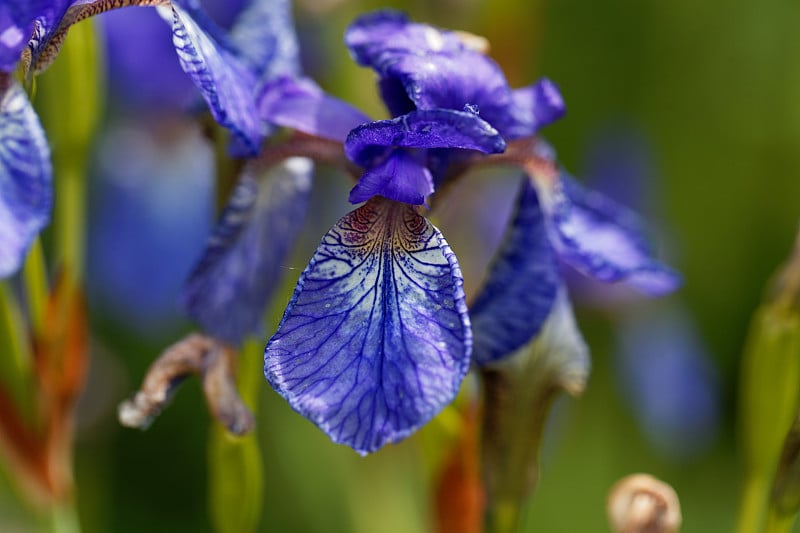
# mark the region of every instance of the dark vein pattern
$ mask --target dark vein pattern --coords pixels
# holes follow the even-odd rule
[[[20,267],[28,247],[35,236],[49,221],[52,199],[51,185],[52,173],[49,148],[41,125],[23,89],[12,81],[0,99],[0,278],[11,275]]]
[[[341,219],[325,236],[299,282],[278,329],[265,349],[265,375],[272,386],[289,401],[292,407],[319,426],[334,442],[347,444],[361,454],[371,453],[385,444],[403,439],[425,423],[454,398],[470,365],[471,333],[463,291],[463,279],[455,257],[439,231],[410,206],[377,196]]]
[[[282,266],[289,250],[302,228],[310,197],[313,164],[306,158],[291,158],[270,169],[259,169],[254,162],[246,167],[211,237],[202,257],[191,274],[183,292],[183,304],[189,315],[201,325],[204,331],[233,344],[238,344],[246,335],[258,332],[264,310],[282,276]]]
[[[544,217],[536,192],[529,178],[525,177],[521,186],[514,216],[505,239],[494,260],[485,283],[470,310],[474,337],[474,359],[480,366],[505,357],[529,342],[540,330],[551,311],[558,289],[560,277],[555,253],[549,239]]]
[[[255,111],[254,94],[257,81],[254,73],[241,62],[234,54],[213,38],[213,28],[205,28],[187,12],[173,3],[172,9],[173,19],[173,42],[182,68],[198,88],[209,107],[213,116],[218,123],[231,130],[249,155],[257,153],[265,132],[265,128]]]

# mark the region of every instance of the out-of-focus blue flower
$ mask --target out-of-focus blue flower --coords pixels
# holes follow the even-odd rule
[[[100,0],[53,0],[8,3],[0,4],[0,193],[0,219],[3,223],[0,238],[0,277],[11,275],[18,269],[33,238],[48,222],[52,199],[52,173],[45,134],[24,92],[12,75],[18,64],[22,65],[23,76],[28,77],[44,70],[54,59],[72,23],[114,8],[137,5],[159,6],[159,12],[172,24],[173,42],[183,69],[200,91],[216,120],[233,132],[239,153],[256,153],[266,131],[266,125],[256,116],[253,96],[262,76],[273,76],[278,72],[293,73],[292,64],[269,60],[286,49],[297,48],[293,33],[275,16],[259,21],[272,9],[285,1],[253,0],[229,35],[218,28],[204,13],[196,0],[132,0],[121,2],[108,2]]]
[[[628,316],[620,325],[618,340],[618,370],[626,397],[649,442],[662,453],[674,458],[683,458],[703,450],[711,443],[718,426],[718,377],[700,338],[684,308],[674,306],[657,306],[647,312]]]
[[[153,338],[158,335],[173,333],[184,321],[176,302],[182,285],[192,266],[193,258],[201,251],[210,230],[208,216],[213,204],[213,155],[208,145],[194,127],[169,137],[154,138],[151,131],[137,124],[123,124],[107,130],[99,140],[97,161],[94,172],[88,242],[89,253],[92,259],[87,265],[86,281],[88,293],[104,312],[132,330]]]
[[[676,287],[674,274],[653,260],[633,218],[622,208],[583,189],[564,175],[543,171],[555,169],[552,151],[530,140],[540,127],[563,115],[564,106],[557,88],[547,79],[524,89],[512,90],[495,62],[466,45],[456,34],[413,22],[391,10],[360,17],[347,31],[345,39],[356,61],[377,71],[380,91],[394,119],[370,122],[350,106],[326,95],[309,80],[282,78],[266,85],[257,102],[263,119],[343,144],[347,157],[365,170],[350,194],[351,203],[367,202],[344,217],[328,232],[302,275],[277,331],[265,349],[265,371],[268,381],[295,409],[318,425],[336,442],[345,443],[363,455],[411,434],[453,399],[471,362],[473,333],[476,338],[474,358],[480,365],[503,358],[533,339],[552,310],[561,281],[557,257],[596,278],[610,282],[623,281],[653,294]],[[467,314],[460,269],[442,234],[415,209],[445,181],[458,176],[469,162],[503,152],[512,142],[519,145],[509,157],[528,171],[510,233],[471,312]]]

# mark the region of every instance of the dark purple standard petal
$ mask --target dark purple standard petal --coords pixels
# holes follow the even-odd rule
[[[404,13],[391,10],[381,10],[358,17],[345,31],[345,42],[355,60],[361,65],[374,67],[381,56],[388,52],[410,53],[441,52],[456,52],[464,48],[459,38],[454,34],[427,25],[412,23]]]
[[[350,105],[326,94],[312,81],[306,78],[298,79],[287,77],[281,77],[264,85],[257,99],[258,111],[262,119],[274,124],[292,128],[302,132],[343,143],[351,130],[359,125],[370,121],[369,117]]]
[[[635,214],[601,194],[587,190],[562,173],[556,190],[552,215],[554,244],[561,259],[581,272],[600,281],[624,283],[649,295],[661,295],[674,291],[681,283],[680,275],[653,258],[649,245],[644,236],[641,222]]]
[[[414,205],[421,205],[425,203],[425,198],[434,192],[433,180],[430,171],[410,153],[402,149],[398,149],[393,151],[385,161],[374,166],[367,170],[350,193],[349,200],[353,204],[363,202],[376,195],[383,196],[390,199]]]
[[[265,349],[265,373],[270,384],[289,401],[292,407],[320,427],[334,442],[347,444],[363,455],[410,435],[453,400],[470,365],[471,334],[462,285],[463,281],[456,259],[440,232],[408,205],[376,197],[368,203],[345,216],[327,233],[301,278],[278,329]]]
[[[202,257],[192,272],[184,290],[183,303],[189,315],[201,325],[204,331],[228,342],[237,344],[247,335],[258,331],[262,315],[275,287],[281,278],[282,264],[290,247],[300,231],[307,208],[311,187],[312,162],[303,158],[293,158],[265,171],[252,165],[245,170],[212,236]]]
[[[9,276],[18,270],[33,239],[49,220],[52,201],[51,181],[52,173],[49,148],[41,125],[23,89],[0,74],[0,86],[10,83],[0,98],[0,278]]]
[[[346,155],[355,163],[367,168],[380,164],[394,147],[417,148],[454,148],[475,150],[485,153],[499,153],[505,150],[505,142],[498,132],[487,123],[471,112],[438,109],[434,110],[415,111],[394,119],[368,123],[358,127],[349,134],[345,144]]]
[[[512,102],[512,93],[500,67],[490,58],[472,50],[463,49],[455,53],[407,53],[403,54],[387,53],[380,57],[374,66],[382,78],[382,91],[385,96],[391,89],[391,83],[402,85],[409,99],[419,109],[440,109],[464,110],[468,105],[482,118],[502,133],[511,119],[509,109]]]
[[[265,133],[265,128],[256,111],[254,96],[257,80],[255,73],[250,70],[222,40],[218,32],[197,9],[185,10],[173,3],[171,11],[159,7],[162,16],[172,19],[173,40],[181,66],[201,92],[217,122],[232,131],[248,155],[257,153]]]
[[[482,365],[496,361],[510,354],[527,343],[537,335],[552,309],[560,282],[560,277],[556,256],[549,239],[544,217],[534,188],[527,176],[523,181],[519,194],[515,213],[505,239],[494,260],[485,283],[470,309],[474,340],[474,359],[478,365]]]
[[[529,136],[534,134],[541,128],[563,117],[566,111],[565,104],[557,86],[547,78],[543,78],[533,85],[512,91],[512,103],[508,110],[510,118],[503,133],[510,139]]]

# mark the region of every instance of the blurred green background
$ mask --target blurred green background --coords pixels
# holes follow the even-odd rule
[[[492,55],[504,69],[513,87],[525,86],[544,74],[559,85],[569,110],[566,117],[543,132],[555,146],[565,167],[578,177],[594,174],[590,155],[598,144],[619,132],[644,147],[646,164],[640,178],[645,199],[637,206],[651,223],[659,256],[682,272],[686,286],[665,302],[637,300],[609,309],[575,298],[579,324],[592,351],[594,370],[583,398],[558,401],[545,445],[540,486],[525,515],[524,532],[607,532],[604,509],[607,490],[618,479],[631,472],[646,471],[674,485],[682,501],[685,533],[731,532],[736,514],[740,476],[736,436],[738,365],[749,319],[769,278],[791,250],[800,211],[800,3],[792,0],[677,2],[646,0],[417,1],[380,3],[363,1],[305,0],[294,5],[309,70],[327,90],[378,117],[383,114],[370,71],[355,66],[342,43],[343,30],[358,13],[386,5],[406,10],[415,19],[488,37]],[[210,531],[207,474],[209,419],[198,383],[188,380],[172,404],[146,433],[121,428],[116,421],[116,405],[136,388],[153,357],[190,327],[187,323],[146,334],[106,315],[100,304],[92,310],[95,325],[90,384],[80,406],[76,462],[79,509],[85,532]],[[335,444],[289,408],[262,380],[258,432],[264,462],[263,532],[422,532],[431,526],[430,483],[433,473],[417,437],[366,458]],[[716,370],[714,394],[719,406],[710,438],[690,454],[669,454],[645,437],[629,396],[622,392],[614,355],[619,326],[633,313],[656,313],[657,306],[680,307],[689,318]],[[279,317],[288,293],[323,231],[346,210],[346,180],[334,174],[323,187],[332,188],[342,201],[330,205],[331,194],[317,193],[318,212],[308,227],[305,243],[287,266],[286,287],[271,316]],[[0,487],[0,531],[27,531],[32,523],[28,509],[20,503],[6,477]],[[242,367],[260,373],[260,362],[248,361]],[[454,242],[455,254],[467,253]]]

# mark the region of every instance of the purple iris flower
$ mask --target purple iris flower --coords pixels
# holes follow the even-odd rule
[[[594,277],[609,282],[625,282],[653,294],[676,288],[677,276],[653,260],[631,214],[555,171],[552,153],[541,140],[532,141],[539,128],[560,117],[565,110],[556,86],[546,79],[523,89],[511,90],[498,65],[453,33],[410,21],[404,15],[388,10],[358,18],[344,37],[356,61],[377,71],[379,89],[394,118],[372,122],[354,108],[329,96],[307,79],[282,78],[264,88],[258,103],[263,119],[324,139],[341,142],[349,159],[365,170],[350,194],[351,203],[367,202],[345,216],[326,234],[300,279],[279,326],[264,351],[267,381],[297,410],[337,441],[365,454],[410,435],[453,399],[471,363],[486,364],[499,360],[533,339],[552,310],[561,281],[557,257]],[[460,268],[444,237],[418,210],[445,180],[454,179],[473,161],[489,162],[493,156],[505,164],[512,160],[528,171],[506,240],[471,311],[467,311]]]
[[[136,6],[155,6],[172,27],[173,40],[182,68],[200,91],[215,119],[234,133],[235,149],[242,154],[256,154],[266,131],[266,126],[257,116],[253,97],[262,80],[281,74],[294,73],[296,42],[291,24],[286,23],[288,13],[287,0],[253,0],[240,16],[230,33],[223,32],[204,14],[197,0],[128,0],[121,2],[102,0],[32,0],[23,2],[0,2],[0,277],[10,276],[18,269],[32,240],[48,222],[52,203],[52,172],[47,141],[40,123],[24,91],[12,75],[19,65],[26,80],[44,70],[54,59],[71,25],[86,18],[117,7]]]

